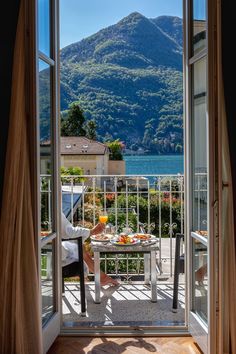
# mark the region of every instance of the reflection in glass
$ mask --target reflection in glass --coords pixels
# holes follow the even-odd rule
[[[194,272],[193,279],[194,279],[193,286],[193,310],[207,325],[207,302],[208,284],[207,263],[208,259],[207,252],[207,247],[199,241],[193,238],[193,268]]]
[[[41,248],[41,281],[42,303],[42,323],[43,325],[48,321],[55,311],[54,306],[53,294],[54,294],[53,280],[54,276],[53,271],[53,247],[54,247],[52,243],[49,243]]]
[[[203,236],[207,236],[207,191],[208,187],[207,174],[208,173],[207,166],[207,126],[206,103],[206,59],[204,58],[195,63],[193,67],[193,101],[192,124],[192,140],[193,144],[192,155],[193,200],[193,230]]]
[[[50,0],[38,0],[38,30],[39,46],[39,50],[43,53],[49,57],[50,57]]]
[[[206,46],[206,0],[193,0],[193,53],[196,54]]]
[[[41,203],[41,224],[42,236],[47,235],[52,232],[52,172],[53,167],[52,156],[52,148],[51,144],[52,138],[52,132],[51,125],[52,127],[51,116],[51,83],[50,66],[41,60],[39,60],[39,108],[40,130],[40,181]]]

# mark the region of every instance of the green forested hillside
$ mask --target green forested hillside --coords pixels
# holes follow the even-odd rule
[[[119,139],[125,142],[127,148],[137,149],[142,146],[147,152],[160,153],[181,152],[183,142],[182,103],[182,20],[175,17],[163,16],[156,19],[148,19],[138,13],[133,13],[114,25],[104,29],[93,35],[77,43],[68,46],[61,50],[61,105],[62,115],[66,118],[66,112],[70,103],[78,101],[87,119],[94,119],[97,124],[98,139],[103,140]]]

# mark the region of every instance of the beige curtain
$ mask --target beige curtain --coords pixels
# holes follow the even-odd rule
[[[26,100],[25,71],[25,4],[22,0],[18,22],[14,55],[9,133],[8,139],[4,185],[2,213],[0,223],[0,251],[0,307],[0,352],[6,354],[16,353],[25,354],[42,354],[41,321],[39,308],[39,286],[37,268],[37,253],[34,238],[34,223],[32,209],[32,197],[29,158],[29,143],[27,135]]]
[[[222,195],[222,212],[223,210],[222,221],[223,267],[222,271],[223,289],[223,302],[222,300],[223,308],[223,349],[224,353],[236,354],[236,261],[235,244],[236,240],[234,220],[233,195],[233,188],[236,188],[235,184],[235,180],[233,185],[232,183],[231,168],[230,163],[229,146],[227,128],[227,118],[225,112],[224,104],[223,103],[221,112],[222,122],[222,144],[223,148],[222,153],[222,170],[223,186],[224,184]]]

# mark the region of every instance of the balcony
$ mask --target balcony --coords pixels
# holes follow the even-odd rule
[[[180,280],[178,294],[178,304],[179,308],[177,313],[172,313],[173,287],[173,277],[169,274],[170,264],[169,239],[163,239],[162,246],[163,264],[162,273],[158,272],[157,279],[157,303],[151,303],[151,288],[149,284],[144,284],[144,274],[141,272],[134,275],[132,269],[128,269],[125,274],[121,275],[118,269],[119,287],[107,286],[101,288],[101,304],[94,303],[95,297],[95,286],[92,275],[89,282],[86,283],[87,317],[81,317],[80,296],[80,287],[78,282],[65,282],[65,294],[62,299],[63,319],[64,325],[68,327],[92,327],[127,326],[131,327],[176,326],[184,326],[185,322],[185,279],[184,275],[180,275]],[[172,252],[174,252],[175,242],[173,238],[172,247]],[[116,257],[116,260],[123,262],[123,258]],[[106,258],[106,262],[110,261]]]
[[[135,232],[142,231],[153,234],[158,240],[159,249],[156,253],[157,287],[157,302],[152,304],[150,284],[144,284],[144,260],[142,254],[124,254],[120,255],[104,254],[101,259],[101,269],[113,277],[118,278],[120,283],[120,287],[102,287],[100,304],[94,304],[95,294],[94,274],[89,274],[86,283],[87,316],[82,318],[80,307],[80,288],[78,279],[69,279],[65,283],[65,294],[63,298],[63,321],[66,326],[86,327],[103,326],[183,326],[185,322],[185,276],[180,274],[179,295],[179,309],[177,313],[172,313],[174,260],[175,248],[175,236],[177,232],[183,233],[184,227],[184,180],[182,175],[116,176],[96,176],[85,175],[81,176],[62,176],[62,201],[63,211],[73,224],[87,227],[91,227],[97,223],[99,211],[102,207],[107,210],[109,217],[108,222],[113,225],[117,234],[125,228],[131,228]],[[50,184],[45,182],[49,176],[42,176],[42,185],[47,186],[40,191],[50,203]],[[44,274],[47,274],[47,257],[45,254],[45,267]],[[90,249],[89,241],[85,248]],[[181,245],[181,251],[185,250],[183,245]],[[49,214],[49,225],[51,220]]]

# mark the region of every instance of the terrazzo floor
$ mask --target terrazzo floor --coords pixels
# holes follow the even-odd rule
[[[179,309],[177,313],[172,313],[173,283],[167,282],[158,283],[157,289],[158,299],[156,303],[151,303],[151,295],[150,286],[145,285],[141,282],[133,282],[130,284],[121,283],[118,287],[110,286],[102,287],[101,300],[100,304],[94,304],[95,292],[95,287],[93,282],[86,284],[87,316],[81,318],[80,295],[80,288],[79,283],[65,283],[65,295],[62,299],[63,319],[65,326],[81,326],[85,327],[102,326],[168,326],[179,325],[183,326],[185,323],[185,312],[184,308],[185,290],[184,283],[179,283]]]
[[[173,273],[174,267],[174,260],[170,263],[171,249],[173,258],[175,247],[175,239],[162,239],[162,266],[163,276],[158,275],[157,288],[158,299],[157,303],[152,303],[150,287],[144,284],[143,281],[132,281],[131,283],[123,282],[117,287],[111,287],[107,286],[101,288],[101,304],[94,304],[95,292],[95,287],[93,282],[86,283],[87,317],[81,317],[80,298],[80,288],[79,283],[65,282],[65,296],[62,297],[63,322],[66,327],[84,327],[92,328],[96,326],[171,326],[181,326],[185,325],[185,276],[180,274],[178,300],[179,308],[177,313],[172,313],[173,287],[173,277],[169,276],[171,267]]]

